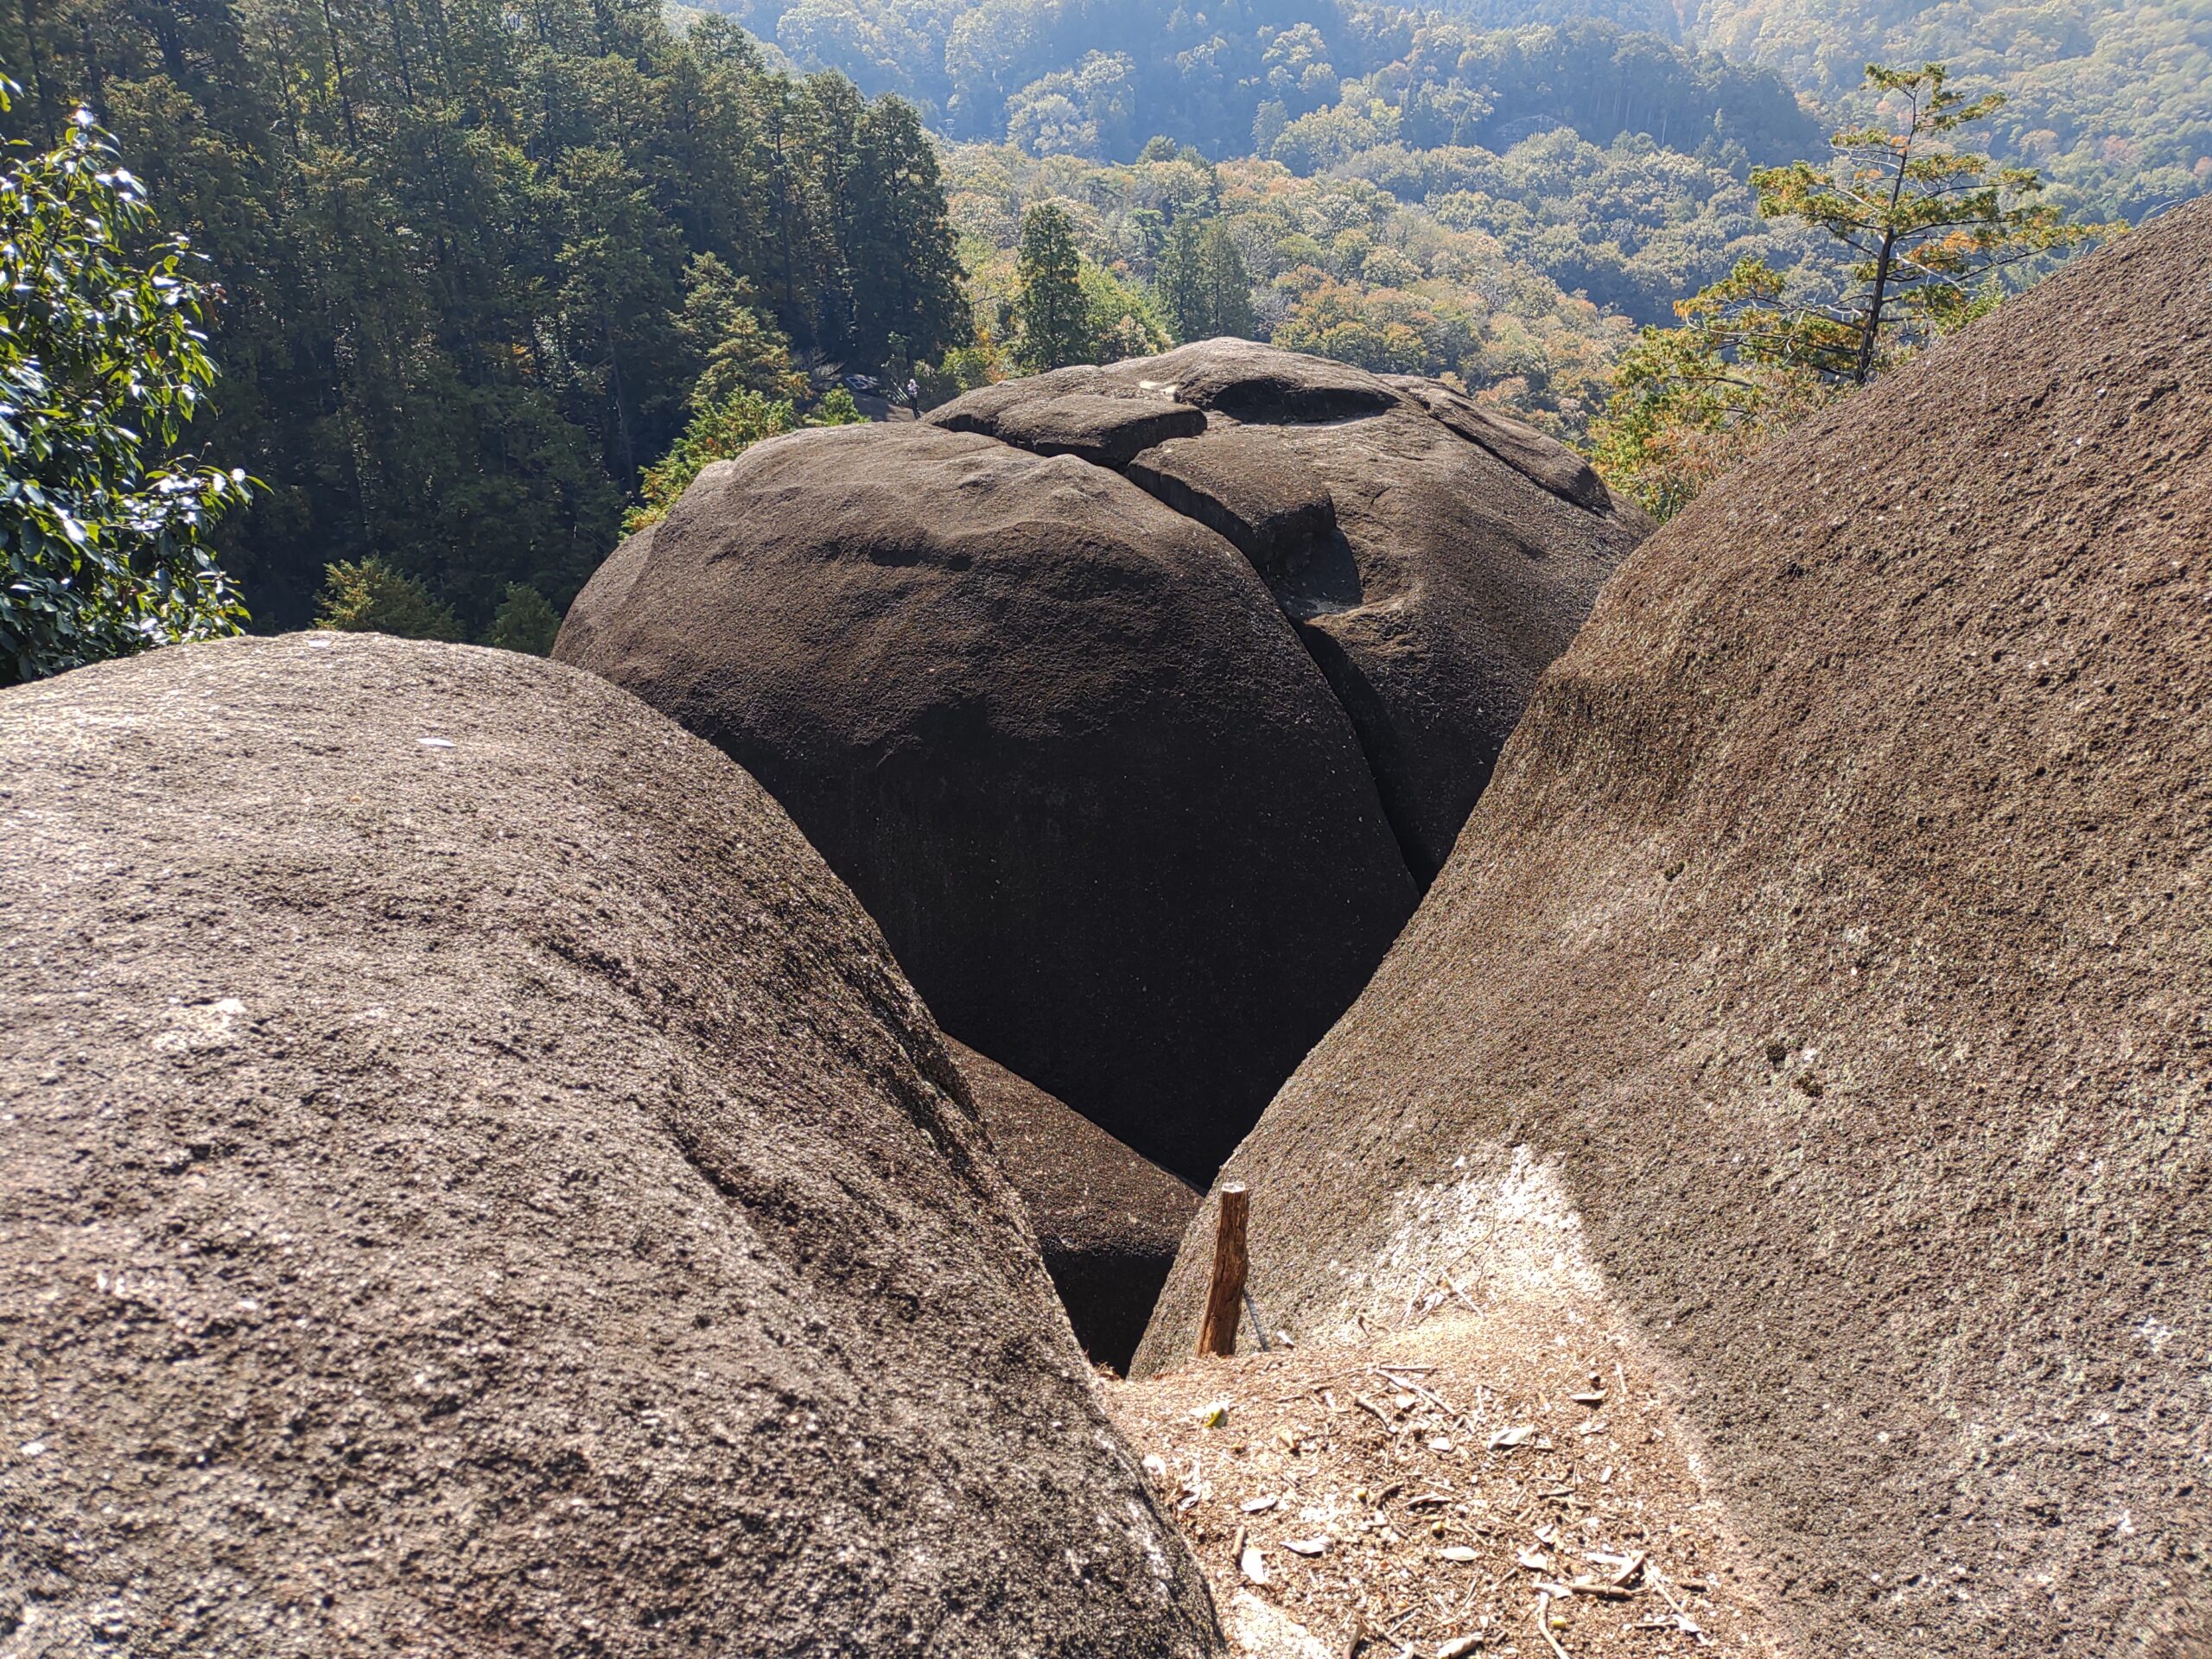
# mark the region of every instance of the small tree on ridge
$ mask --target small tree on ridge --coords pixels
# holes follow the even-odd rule
[[[1868,65],[1866,83],[1899,111],[1897,121],[1840,131],[1831,138],[1832,161],[1825,167],[1804,161],[1751,174],[1763,218],[1794,218],[1825,231],[1852,251],[1843,292],[1827,304],[1789,300],[1777,275],[1772,285],[1728,279],[1738,293],[1708,308],[1721,331],[1759,339],[1762,350],[1793,354],[1823,378],[1862,385],[1873,375],[1885,350],[1885,329],[1917,343],[1961,325],[1995,301],[1990,278],[2007,266],[2096,238],[2105,227],[2069,223],[2059,206],[2038,200],[2044,184],[2035,169],[1996,165],[1987,156],[1954,149],[1949,135],[1992,114],[2005,99],[2000,92],[1971,100],[1947,87],[1947,67],[1933,62],[1910,71]]]
[[[1826,164],[1805,161],[1751,173],[1763,218],[1799,219],[1840,244],[1839,266],[1824,291],[1802,296],[1789,276],[1761,259],[1741,260],[1726,277],[1675,305],[1681,327],[1646,330],[1615,368],[1613,395],[1591,433],[1599,468],[1662,518],[1679,510],[1712,478],[1827,397],[1865,384],[1891,361],[1968,322],[1999,302],[2005,269],[2098,238],[2113,227],[2070,222],[2057,205],[2042,200],[2039,175],[1955,148],[1951,135],[2000,106],[2001,92],[1970,100],[1948,87],[1946,67],[1933,62],[1909,71],[1868,65],[1866,80],[1894,119],[1835,133]]]

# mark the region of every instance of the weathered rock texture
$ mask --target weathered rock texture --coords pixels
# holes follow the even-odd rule
[[[175,648],[0,695],[0,985],[7,1146],[0,1222],[0,1646],[13,1653],[156,1656],[1214,1653],[1220,1649],[1205,1591],[1114,1433],[937,1033],[865,916],[762,791],[708,747],[601,680],[508,653],[331,634]]]
[[[1442,1281],[1499,1298],[1580,1251],[1681,1374],[1713,1468],[1808,1654],[2120,1654],[2159,1627],[2187,1633],[2212,1542],[2212,210],[2196,207],[2130,236],[1777,444],[1638,550],[1541,687],[1446,871],[1370,988],[1300,1070],[1223,1173],[1251,1186],[1253,1287],[1272,1317],[1313,1337],[1357,1315],[1386,1325]],[[1206,1268],[1203,1244],[1179,1258],[1138,1370],[1187,1353]]]
[[[660,525],[623,545],[575,601],[555,653],[634,690],[736,758],[774,793],[882,926],[899,961],[947,1028],[1143,1153],[1185,1175],[1209,1175],[1312,1043],[1357,992],[1446,852],[1541,668],[1567,643],[1603,579],[1644,526],[1561,447],[1426,385],[1396,385],[1346,366],[1224,340],[1107,368],[1075,368],[973,392],[914,426],[794,434],[706,472]]]
[[[1050,1275],[1085,1353],[1119,1371],[1127,1368],[1199,1198],[1194,1189],[1107,1135],[1053,1097],[973,1050],[947,1040],[1000,1164],[1027,1206]]]

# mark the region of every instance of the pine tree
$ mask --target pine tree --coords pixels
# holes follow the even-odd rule
[[[434,598],[418,579],[395,569],[385,560],[373,557],[359,561],[335,561],[327,567],[325,584],[319,597],[316,626],[336,631],[382,632],[404,638],[459,641],[465,636],[451,607]]]
[[[934,145],[912,107],[896,99],[883,99],[870,105],[860,122],[858,164],[851,188],[855,231],[848,251],[853,271],[855,304],[851,357],[871,365],[894,367],[892,359],[931,359],[970,340],[974,334]]]
[[[1205,331],[1208,335],[1249,337],[1254,333],[1255,320],[1250,300],[1251,281],[1241,253],[1225,225],[1217,219],[1207,224],[1199,247],[1199,284],[1206,306]]]
[[[721,403],[739,391],[750,390],[772,399],[792,400],[805,395],[808,381],[793,365],[787,338],[760,314],[758,296],[745,279],[736,276],[714,254],[702,254],[693,258],[686,275],[686,297],[676,325],[699,369],[686,403],[695,412]]]
[[[1866,81],[1897,114],[1894,121],[1835,133],[1826,164],[1805,161],[1751,173],[1763,217],[1795,219],[1826,232],[1840,246],[1826,291],[1801,298],[1789,276],[1760,258],[1741,260],[1727,276],[1675,305],[1681,327],[1647,330],[1615,367],[1613,394],[1591,432],[1599,469],[1662,518],[1679,510],[1710,480],[1823,401],[1864,384],[1888,365],[1999,303],[2005,269],[2077,247],[2116,228],[2070,222],[2057,206],[2040,200],[2040,176],[1954,147],[1951,135],[1999,108],[2001,93],[1970,100],[1948,87],[1946,67],[1931,63],[1910,72],[1869,65]]]
[[[535,587],[518,583],[508,585],[505,599],[497,612],[484,643],[493,647],[543,657],[550,654],[558,635],[563,617]]]
[[[640,485],[641,503],[626,514],[622,530],[629,535],[660,521],[707,465],[739,455],[755,443],[806,427],[856,424],[864,422],[849,392],[838,386],[808,413],[801,415],[789,401],[771,400],[754,391],[739,390],[720,403],[701,409],[665,456],[644,471]]]
[[[1759,342],[1762,351],[1789,353],[1825,378],[1862,385],[1873,375],[1895,335],[1916,342],[1960,325],[1994,296],[1989,278],[2006,266],[2096,238],[2106,227],[2069,223],[2060,207],[2037,200],[2044,186],[2034,169],[1994,165],[1988,157],[1952,149],[1949,135],[1993,113],[2005,100],[1996,92],[1972,100],[1947,88],[1947,67],[1933,62],[1910,72],[1868,65],[1866,85],[1901,111],[1898,121],[1837,132],[1827,166],[1807,161],[1752,172],[1762,217],[1794,219],[1826,232],[1850,251],[1841,293],[1826,303],[1795,303],[1782,287],[1730,279],[1738,291],[1712,310],[1721,327]]]
[[[1033,205],[1024,214],[1017,252],[1014,315],[1020,331],[1015,354],[1021,365],[1033,371],[1052,369],[1085,360],[1096,352],[1089,325],[1089,307],[1081,283],[1082,265],[1071,221],[1064,210],[1052,203]]]

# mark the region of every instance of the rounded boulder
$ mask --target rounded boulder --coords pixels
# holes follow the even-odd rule
[[[1222,1649],[1205,1585],[1112,1428],[942,1039],[866,916],[765,792],[713,749],[601,680],[518,654],[327,633],[177,646],[0,695],[0,980],[8,1152],[0,1181],[0,1629],[32,1653],[642,1658],[677,1653],[1211,1656]]]
[[[1539,688],[1444,873],[1360,1000],[1307,1058],[1221,1174],[1249,1188],[1254,1294],[1302,1341],[1388,1329],[1418,1300],[1463,1287],[1477,1315],[1569,1348],[1554,1307],[1592,1298],[1676,1378],[1712,1495],[1745,1540],[1791,1649],[1876,1658],[2212,1651],[2212,1484],[2205,1480],[2212,1285],[2212,203],[2196,202],[2132,232],[1778,437],[1638,549]],[[1203,1319],[1210,1268],[1199,1221],[1135,1363],[1139,1373],[1182,1363]],[[1592,1417],[1642,1426],[1623,1395]]]
[[[1541,668],[1565,645],[1608,572],[1644,528],[1564,448],[1517,427],[1519,453],[1460,410],[1456,427],[1407,389],[1354,368],[1238,341],[1209,341],[1159,357],[985,387],[909,427],[836,429],[774,440],[704,473],[664,521],[618,550],[571,608],[555,654],[626,685],[735,757],[776,795],[880,924],[899,960],[946,1029],[1179,1175],[1206,1179],[1304,1054],[1357,992],[1444,857]]]

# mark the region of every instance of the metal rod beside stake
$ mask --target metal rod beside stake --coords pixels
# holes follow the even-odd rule
[[[1249,1198],[1245,1185],[1230,1182],[1219,1189],[1217,1233],[1211,1281],[1198,1343],[1198,1354],[1226,1356],[1234,1354],[1247,1274],[1247,1228]]]

